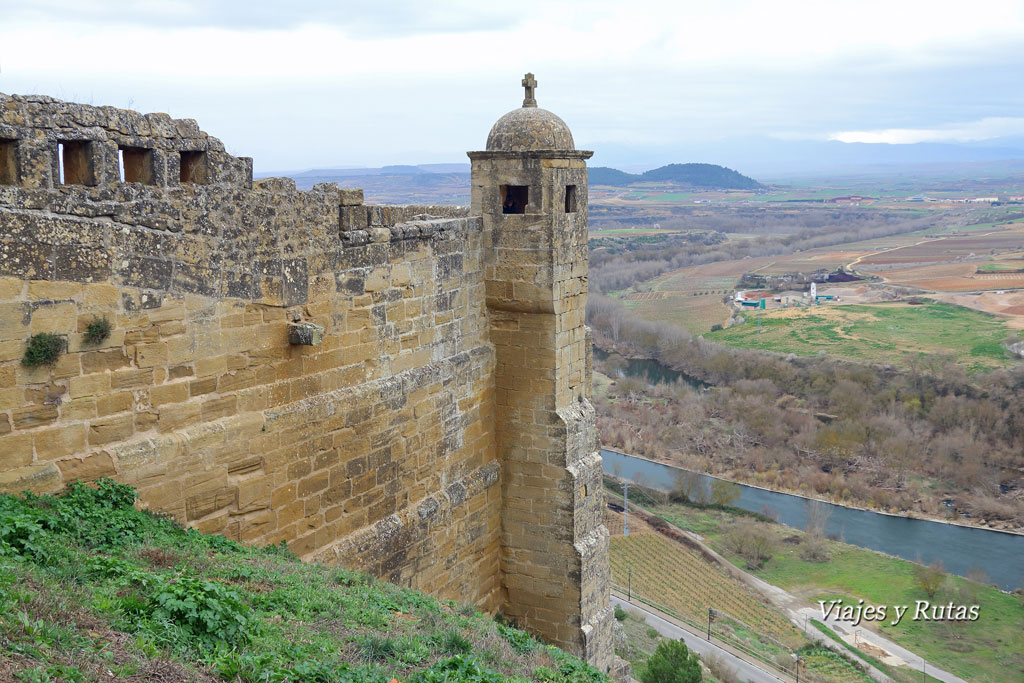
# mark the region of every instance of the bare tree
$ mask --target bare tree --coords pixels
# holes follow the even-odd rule
[[[944,565],[940,559],[936,559],[930,565],[926,566],[918,564],[914,568],[914,576],[916,585],[922,589],[929,598],[933,598],[943,583],[946,576]]]

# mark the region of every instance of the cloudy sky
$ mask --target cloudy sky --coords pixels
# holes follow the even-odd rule
[[[857,142],[965,142],[1024,135],[1024,0],[823,0],[626,2],[539,0],[488,3],[477,0],[294,0],[290,3],[255,0],[0,0],[0,93],[45,94],[71,100],[196,118],[203,129],[221,138],[232,153],[254,157],[257,172],[317,167],[465,161],[464,151],[483,147],[491,122],[521,103],[523,72],[536,73],[539,105],[560,115],[572,128],[579,148],[596,149],[595,165],[620,165],[688,160],[671,157],[694,145],[734,144],[752,138]]]

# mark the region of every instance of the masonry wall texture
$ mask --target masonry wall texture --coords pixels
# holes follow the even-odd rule
[[[234,157],[192,121],[42,98],[0,95],[0,492],[55,491],[71,480],[111,476],[137,487],[144,505],[168,511],[191,526],[254,544],[286,543],[303,558],[344,564],[404,585],[515,616],[528,627],[608,670],[612,665],[608,604],[607,533],[600,524],[601,483],[588,382],[583,314],[586,267],[586,213],[532,235],[523,219],[503,231],[475,205],[484,191],[497,203],[496,189],[475,181],[473,216],[466,208],[365,206],[361,191],[326,183],[301,193],[289,179],[252,180],[252,160]],[[53,365],[28,369],[20,362],[30,336],[45,331],[66,337],[68,351]],[[552,171],[586,188],[583,158],[551,165],[534,159],[528,165],[554,203]],[[83,332],[97,316],[113,323],[109,338],[90,345]],[[546,274],[530,290],[522,269],[540,265]],[[512,290],[539,303],[517,311]],[[542,349],[534,366],[524,349]],[[305,329],[288,333],[292,323],[313,323]]]

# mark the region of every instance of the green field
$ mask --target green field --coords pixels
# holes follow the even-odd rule
[[[823,353],[858,360],[895,364],[903,364],[920,355],[949,354],[955,362],[974,372],[1013,364],[1000,345],[1012,331],[997,317],[955,305],[934,303],[913,306],[903,303],[866,305],[833,305],[748,312],[746,323],[706,335],[709,340],[735,347],[808,355]]]
[[[1024,260],[1017,260],[1012,262],[998,262],[984,263],[978,266],[978,272],[991,272],[995,273],[1002,272],[1018,272],[1024,269]]]
[[[933,603],[980,604],[980,618],[974,622],[923,622],[905,618],[895,628],[886,624],[879,629],[882,634],[948,671],[972,681],[1024,680],[1024,597],[1005,593],[996,588],[954,576],[947,576]],[[762,529],[774,539],[774,555],[756,575],[766,581],[809,600],[840,598],[855,604],[859,598],[873,605],[914,605],[916,600],[928,598],[914,580],[914,563],[843,543],[828,540],[829,560],[818,563],[801,559],[801,545],[791,541],[803,538],[804,533],[779,524],[761,524]],[[721,543],[722,532],[736,519],[728,513],[712,510],[701,510],[679,505],[664,505],[650,509],[677,526],[703,535],[712,547],[743,568],[745,562],[729,552]]]

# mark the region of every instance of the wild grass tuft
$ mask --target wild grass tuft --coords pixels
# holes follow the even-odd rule
[[[24,367],[35,367],[55,364],[58,359],[67,349],[67,342],[65,337],[52,333],[38,333],[30,337],[21,362]]]

